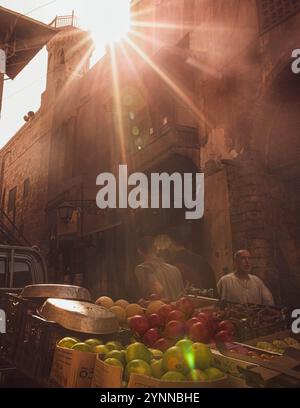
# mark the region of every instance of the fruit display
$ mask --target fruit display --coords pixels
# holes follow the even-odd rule
[[[211,311],[198,311],[194,306],[193,302],[188,297],[182,297],[176,302],[172,303],[167,303],[157,300],[151,301],[148,305],[144,314],[140,315],[134,315],[128,319],[128,326],[134,333],[136,339],[150,347],[164,351],[176,343],[180,339],[186,337],[195,342],[199,342],[207,344],[212,343],[217,339],[224,342],[233,340],[235,330],[235,326],[232,322],[227,320],[219,321],[216,319]]]
[[[101,296],[96,300],[96,304],[105,308],[111,311],[116,317],[121,327],[126,327],[128,318],[138,314],[143,316],[144,312],[143,307],[139,304],[133,303],[131,304],[127,301],[123,299],[120,299],[116,301],[107,296]]]
[[[104,344],[99,339],[93,338],[82,341],[69,337],[61,339],[57,346],[86,353],[95,353],[99,355],[102,361],[106,364],[121,368],[122,370],[124,383],[127,384],[132,373],[134,373],[167,381],[211,381],[221,379],[225,376],[223,372],[217,368],[212,367],[212,353],[209,347],[205,344],[198,342],[194,342],[185,338],[178,341],[163,352],[157,349],[148,347],[143,343],[135,341],[125,347],[117,341],[110,341]]]
[[[284,316],[285,309],[280,309],[278,308],[259,305],[247,305],[234,303],[224,302],[220,302],[217,310],[215,311],[218,317],[222,319],[234,319],[236,320],[247,319],[247,322],[253,327],[258,327],[261,325],[272,325],[277,322],[281,322]]]
[[[58,342],[57,345],[62,348],[66,348],[79,351],[99,354],[104,355],[108,354],[111,350],[122,350],[123,348],[120,342],[116,341],[109,341],[104,344],[101,340],[95,338],[91,338],[84,341],[75,338],[69,337],[65,337]]]
[[[132,343],[122,350],[117,350],[111,351],[101,356],[101,359],[107,364],[122,368],[123,376],[123,380],[126,386],[130,378],[130,375],[134,373],[165,381],[203,381],[207,382],[221,379],[225,376],[222,371],[212,366],[212,354],[210,349],[207,345],[200,343],[194,343],[187,339],[182,339],[164,352],[156,349],[152,349],[139,342]]]
[[[286,349],[290,347],[296,348],[300,351],[300,342],[295,339],[290,337],[286,337],[286,338],[279,340],[274,340],[271,342],[264,341],[260,341],[256,343],[256,347],[267,351],[272,352],[283,354]]]
[[[287,309],[260,305],[246,305],[220,301],[213,309],[209,309],[206,311],[212,315],[214,321],[220,323],[222,321],[230,321],[235,329],[235,339],[240,341],[262,336],[283,329],[285,329],[288,323],[287,315]],[[228,326],[224,327],[225,331],[228,331]],[[219,336],[226,338],[225,334]],[[202,312],[206,312],[204,308]]]

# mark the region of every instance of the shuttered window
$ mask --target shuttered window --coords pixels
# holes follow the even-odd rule
[[[262,35],[277,25],[281,23],[299,11],[300,11],[300,0],[257,0],[257,5],[259,17],[260,31]]]
[[[8,204],[8,212],[13,211],[15,211],[16,205],[16,199],[17,187],[15,187],[9,191]]]

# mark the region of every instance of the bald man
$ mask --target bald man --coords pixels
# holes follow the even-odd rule
[[[273,297],[271,293],[260,278],[254,275],[250,274],[251,268],[251,253],[247,250],[240,250],[235,253],[234,258],[235,270],[234,272],[224,276],[220,279],[217,286],[219,295],[222,300],[226,300],[232,302],[246,304],[250,303],[252,304],[273,305],[274,303]]]

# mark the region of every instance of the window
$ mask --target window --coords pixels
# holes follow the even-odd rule
[[[16,199],[17,187],[15,187],[9,191],[8,204],[8,212],[13,211],[15,211],[16,205]]]
[[[293,15],[299,11],[300,11],[300,0],[257,0],[257,7],[259,16],[260,30],[261,34],[263,34]]]
[[[28,177],[27,179],[25,179],[23,187],[23,198],[26,198],[28,196],[30,187],[30,181]]]
[[[60,60],[60,64],[63,65],[65,64],[65,56],[63,48],[60,52],[59,58]]]
[[[1,199],[2,203],[1,201],[1,206],[4,210],[5,201],[6,197],[6,188],[4,188],[2,196],[2,201]]]
[[[13,286],[15,288],[22,288],[26,286],[27,285],[32,284],[31,270],[30,270],[29,266],[26,262],[22,261],[15,261],[14,265]]]
[[[7,287],[6,278],[6,261],[4,259],[0,259],[0,288],[4,288]]]

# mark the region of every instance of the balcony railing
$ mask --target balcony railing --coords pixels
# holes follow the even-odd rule
[[[174,125],[166,124],[161,128],[159,129],[158,134],[154,135],[152,139],[147,141],[144,146],[130,153],[129,167],[132,167],[131,171],[135,171],[139,169],[144,169],[150,167],[161,160],[175,153],[182,153],[186,156],[191,158],[197,164],[200,156],[199,152],[200,146],[198,136],[198,129],[190,126]]]
[[[69,26],[75,27],[79,29],[78,20],[73,11],[71,15],[61,16],[56,16],[54,20],[49,25],[55,28],[61,28]]]

